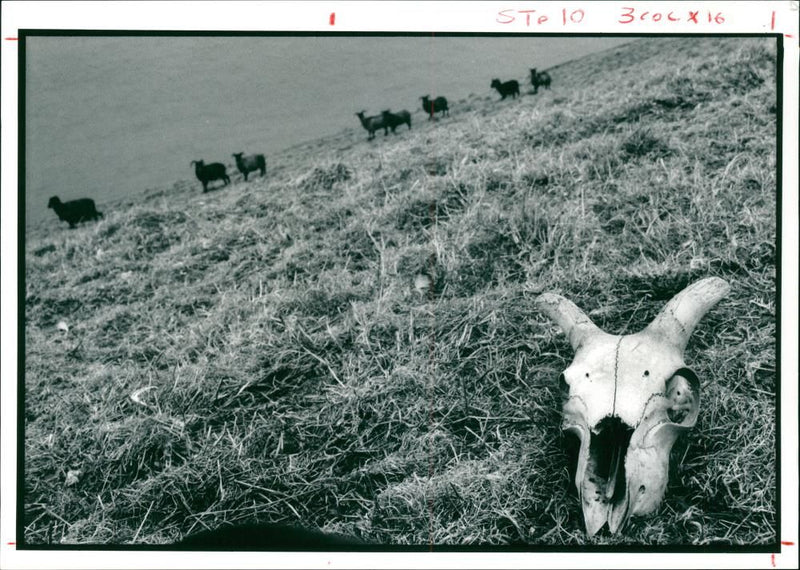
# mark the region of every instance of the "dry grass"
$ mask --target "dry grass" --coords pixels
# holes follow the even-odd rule
[[[274,157],[270,175],[202,195],[195,181],[152,193],[142,201],[106,207],[106,218],[97,224],[28,234],[26,248],[25,543],[162,544],[198,530],[236,522],[290,522],[398,545],[767,544],[775,542],[776,107],[774,42],[768,39],[681,38],[647,40],[554,68],[552,90],[511,102],[478,97],[452,104],[452,117],[369,142],[360,128]],[[569,443],[561,437],[558,375],[573,357],[565,337],[532,306],[534,295],[549,289],[567,295],[608,332],[629,333],[645,326],[675,292],[705,275],[720,275],[732,284],[732,293],[704,318],[688,345],[687,361],[704,381],[699,425],[675,447],[666,499],[656,516],[636,520],[621,536],[584,537],[581,511],[569,477]],[[429,292],[417,292],[413,278],[424,270],[434,279]]]

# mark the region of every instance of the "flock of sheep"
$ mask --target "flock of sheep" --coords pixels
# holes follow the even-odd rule
[[[75,228],[77,223],[96,220],[104,216],[97,210],[94,200],[87,198],[83,198],[65,202],[61,201],[58,196],[52,196],[48,203],[48,208],[52,208],[60,220],[68,222],[70,229]],[[215,163],[205,164],[203,160],[197,160],[190,163],[195,169],[195,175],[202,184],[204,193],[208,191],[209,181],[222,180],[224,186],[231,182],[226,170],[226,166],[221,163]],[[246,155],[242,152],[231,155],[235,158],[237,167],[246,181],[249,173],[258,170],[263,177],[266,173],[266,162],[264,154]]]
[[[70,229],[80,222],[97,220],[104,215],[96,209],[93,199],[85,198],[63,202],[55,195],[48,201],[48,208],[52,208],[60,220],[68,222]],[[380,115],[365,117],[365,111],[355,113],[362,125],[369,133],[368,140],[373,139],[376,131],[383,130],[386,137],[390,128],[394,134],[397,127],[405,124],[411,129],[411,113],[406,110],[395,113],[385,109]],[[221,180],[225,186],[231,182],[226,170],[226,165],[217,162],[205,164],[203,160],[194,160],[190,163],[195,169],[195,175],[202,184],[204,193],[208,191],[208,184],[213,181]],[[240,152],[232,155],[235,159],[237,167],[247,182],[249,172],[260,171],[262,178],[266,173],[266,161],[263,154],[246,155]],[[431,121],[438,112],[441,116],[449,116],[449,106],[446,97],[439,96],[432,100],[427,95],[420,97],[422,108],[429,116]],[[514,80],[502,82],[498,79],[492,79],[490,87],[497,90],[503,100],[508,96],[515,98],[520,94],[518,81]],[[529,72],[535,95],[539,87],[550,88],[551,78],[547,72],[537,72],[536,68],[532,68]]]
[[[368,140],[373,139],[376,131],[383,130],[386,137],[390,128],[393,134],[397,127],[405,123],[411,129],[411,116],[408,110],[403,110],[397,113],[393,113],[389,110],[385,110],[379,115],[365,117],[365,110],[355,113],[364,129],[368,131]],[[449,116],[449,107],[447,99],[441,95],[433,100],[427,95],[420,97],[422,108],[429,116],[429,120],[433,119],[436,113],[441,113],[442,116]],[[489,86],[497,90],[503,100],[509,95],[515,98],[520,94],[518,81],[514,80],[503,82],[494,78]],[[551,77],[546,71],[540,73],[533,67],[530,71],[531,83],[534,89],[534,94],[538,93],[539,86],[549,89],[551,82]]]

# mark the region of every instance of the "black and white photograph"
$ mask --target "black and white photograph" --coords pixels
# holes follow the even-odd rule
[[[20,32],[17,287],[17,318],[17,352],[3,344],[3,360],[17,358],[17,403],[17,473],[14,547],[24,550],[94,550],[395,553],[412,552],[575,552],[760,553],[765,568],[785,544],[781,521],[781,483],[781,458],[780,414],[797,415],[797,404],[781,398],[782,247],[781,228],[798,222],[782,213],[787,197],[783,183],[783,54],[787,40],[776,34],[581,34],[337,31],[333,7],[326,32],[29,29]],[[516,16],[496,5],[497,21]]]

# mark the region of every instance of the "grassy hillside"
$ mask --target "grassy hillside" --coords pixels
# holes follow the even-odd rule
[[[268,158],[269,175],[202,195],[198,181],[187,180],[125,204],[101,204],[105,219],[70,231],[55,223],[27,234],[26,247],[25,540],[29,543],[167,543],[198,530],[235,522],[290,522],[392,544],[758,544],[775,541],[776,128],[775,47],[772,39],[652,38],[553,68],[553,89],[502,103],[493,91],[451,104],[452,116],[430,124],[416,112],[412,130],[369,142],[353,117],[354,129]],[[586,538],[560,424],[561,398],[557,378],[574,354],[563,333],[533,307],[535,295],[552,289],[583,307],[598,325],[612,333],[633,333],[648,324],[668,299],[689,283],[712,274],[729,280],[733,291],[701,321],[687,348],[686,359],[703,381],[698,426],[674,447],[669,488],[657,516],[634,520],[621,536]],[[431,288],[417,287],[421,273],[433,278]]]

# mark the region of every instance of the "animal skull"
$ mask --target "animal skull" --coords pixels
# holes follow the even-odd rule
[[[581,309],[562,296],[547,292],[537,298],[536,305],[566,333],[575,352],[573,361],[562,375],[570,389],[564,408],[563,430],[578,435],[580,446],[575,482],[582,505],[587,533],[594,536],[607,521],[612,534],[618,532],[632,515],[643,515],[653,512],[661,502],[667,485],[670,450],[678,436],[695,425],[699,409],[699,381],[695,373],[686,367],[682,354],[698,321],[731,289],[724,279],[712,277],[694,283],[673,297],[653,321],[641,332],[625,336],[608,334],[597,327]]]

